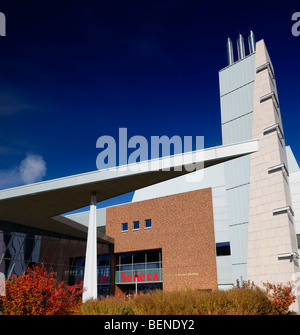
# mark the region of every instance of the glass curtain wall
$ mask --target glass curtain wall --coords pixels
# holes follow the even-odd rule
[[[84,261],[86,249],[86,240],[48,231],[17,224],[0,221],[0,272],[4,274],[7,280],[12,275],[19,275],[26,271],[28,267],[43,263],[48,270],[53,270],[59,281],[63,281],[71,286],[76,283],[80,276],[83,281],[84,265]],[[102,274],[102,279],[101,283],[108,280],[106,287],[105,293],[110,290],[110,265],[109,246],[106,244],[97,243],[98,261],[98,266],[99,278]],[[76,280],[73,279],[76,272]],[[104,278],[107,274],[108,278]]]
[[[116,254],[116,283],[123,292],[134,292],[135,290],[134,286],[136,281],[138,292],[145,292],[156,289],[162,289],[163,276],[162,275],[162,253],[161,249],[157,249],[153,250],[149,250],[132,252]]]

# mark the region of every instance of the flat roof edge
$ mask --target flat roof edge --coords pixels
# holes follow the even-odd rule
[[[59,215],[52,217],[52,219],[60,222],[71,227],[87,234],[88,230],[88,227],[85,226],[62,215]],[[97,232],[98,243],[99,242],[111,244],[114,244],[114,238],[100,232]]]

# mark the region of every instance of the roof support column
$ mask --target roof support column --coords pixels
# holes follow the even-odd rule
[[[84,276],[84,287],[85,291],[83,293],[83,302],[84,302],[90,299],[97,299],[97,238],[96,215],[96,193],[94,192],[91,197],[88,232],[86,250],[86,254]]]

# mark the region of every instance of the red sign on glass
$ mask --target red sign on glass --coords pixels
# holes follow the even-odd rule
[[[109,276],[107,274],[103,274],[103,276],[98,276],[98,284],[108,284],[109,282]],[[78,284],[82,283],[83,285],[83,278],[79,277],[77,280],[77,284]]]
[[[148,273],[147,275],[143,274],[138,274],[133,276],[131,275],[126,275],[126,272],[122,272],[121,275],[121,281],[122,283],[129,282],[134,282],[139,281],[137,282],[152,281],[159,281],[159,277],[158,273]]]

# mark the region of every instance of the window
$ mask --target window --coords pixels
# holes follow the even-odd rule
[[[230,249],[230,242],[224,242],[220,243],[216,243],[216,252],[217,256],[226,256],[231,254]]]
[[[133,229],[135,230],[139,229],[139,221],[134,221],[133,224]]]
[[[141,269],[145,269],[145,261],[146,263],[145,256],[145,252],[135,252],[137,253],[133,253],[133,269],[136,270]]]
[[[122,231],[127,231],[128,229],[128,223],[123,223],[122,226]]]
[[[131,264],[132,262],[132,253],[123,253],[119,255],[119,262],[116,264]]]
[[[297,238],[298,250],[300,247],[300,234],[295,235],[297,236]]]
[[[141,273],[147,274],[147,269],[151,273],[155,272],[158,269],[162,269],[162,252],[160,248],[155,250],[139,251],[133,252],[116,254],[116,271],[123,272],[128,271],[127,275],[132,273],[133,270],[141,270],[140,274]]]
[[[110,260],[110,256],[108,255],[99,255],[97,256],[98,266],[104,266],[109,265]]]
[[[145,222],[145,228],[151,228],[151,219],[146,219]]]

